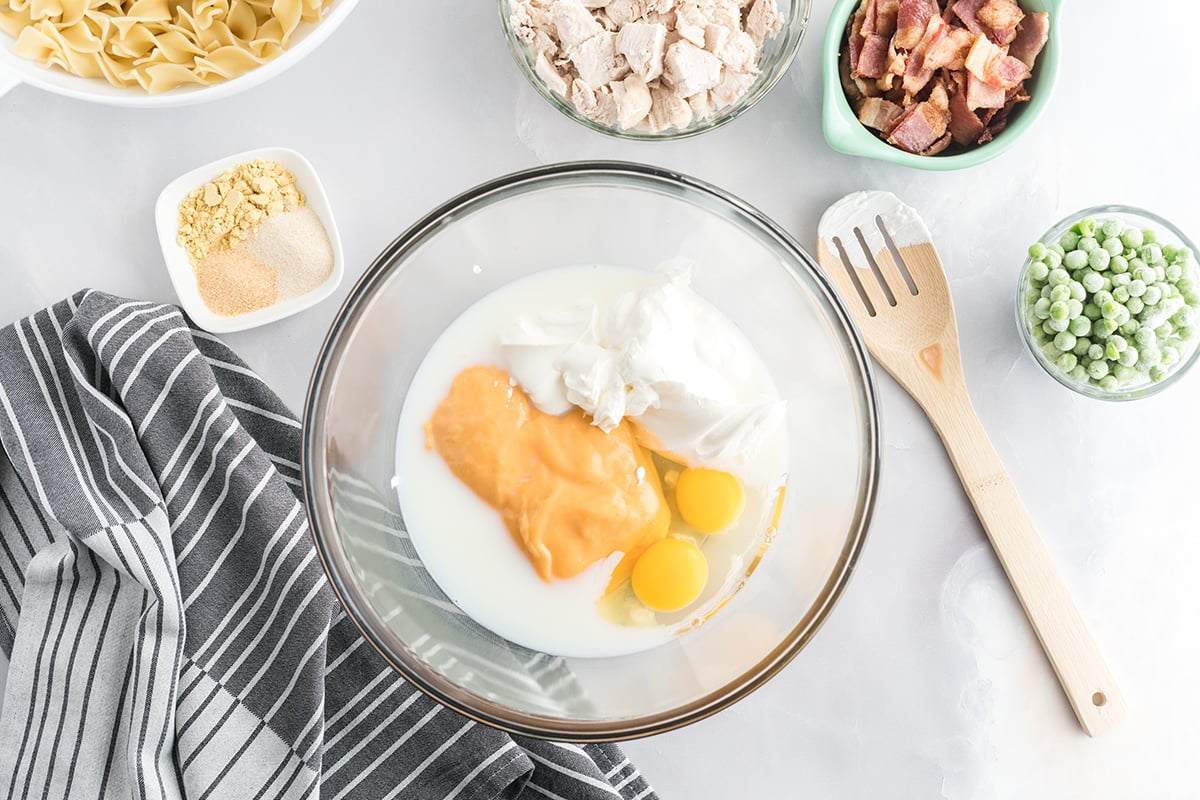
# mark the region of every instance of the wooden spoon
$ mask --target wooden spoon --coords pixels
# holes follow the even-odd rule
[[[851,193],[828,209],[820,221],[818,251],[820,265],[844,298],[873,356],[921,406],[938,432],[993,547],[1084,731],[1092,737],[1119,725],[1128,714],[1125,702],[1041,537],[974,410],[964,380],[955,315],[945,273],[928,229],[915,211],[886,191]]]

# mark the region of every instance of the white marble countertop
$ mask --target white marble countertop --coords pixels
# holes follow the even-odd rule
[[[1126,405],[1078,398],[1046,376],[1023,349],[1012,318],[1013,291],[1024,247],[1063,215],[1093,204],[1116,202],[1147,206],[1200,236],[1195,140],[1200,109],[1188,80],[1195,49],[1183,11],[1143,13],[1118,0],[1071,4],[1064,16],[1064,64],[1056,96],[1039,124],[1014,150],[985,166],[953,174],[923,173],[833,153],[820,135],[818,49],[832,0],[817,0],[800,56],[780,86],[744,118],[696,139],[670,144],[625,144],[584,130],[554,111],[528,87],[510,60],[492,3],[364,3],[330,41],[289,73],[242,95],[199,107],[149,112],[92,106],[22,87],[0,100],[0,322],[6,323],[87,286],[142,299],[174,300],[153,230],[153,201],[165,182],[207,160],[261,145],[291,146],[308,155],[323,177],[344,237],[348,277],[337,296],[295,318],[226,339],[297,409],[319,342],[352,281],[388,242],[434,205],[485,179],[544,162],[602,158],[647,161],[712,181],[759,207],[813,248],[817,220],[827,204],[853,189],[890,188],[925,215],[946,263],[959,313],[968,382],[980,411],[1127,696],[1133,714],[1124,729],[1091,741],[1078,728],[931,429],[912,401],[879,371],[885,450],[879,504],[864,556],[841,603],[814,642],[780,676],[732,710],[678,732],[628,745],[664,798],[774,797],[1051,798],[1194,797],[1200,695],[1191,684],[1200,656],[1194,625],[1200,614],[1200,516],[1196,511],[1200,369],[1160,396]]]

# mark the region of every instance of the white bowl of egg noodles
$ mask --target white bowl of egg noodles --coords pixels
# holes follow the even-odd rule
[[[178,107],[227,97],[260,84],[290,68],[324,41],[351,13],[359,0],[293,0],[282,7],[289,18],[275,20],[271,0],[229,0],[214,12],[212,2],[192,0],[177,4],[147,0],[127,0],[120,4],[125,13],[144,15],[148,21],[130,26],[143,32],[121,36],[117,27],[100,18],[117,13],[104,0],[62,0],[63,15],[27,24],[39,5],[35,0],[0,1],[0,96],[23,83],[79,100],[115,106],[145,108]],[[83,77],[63,69],[63,64],[74,64],[76,72],[97,73],[95,77]],[[154,21],[161,8],[170,8],[171,20]],[[84,43],[82,52],[67,43]],[[231,39],[231,30],[243,35]]]

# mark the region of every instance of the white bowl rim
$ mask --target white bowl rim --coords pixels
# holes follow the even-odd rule
[[[333,33],[358,4],[359,0],[336,0],[323,20],[314,24],[290,47],[277,58],[230,80],[201,87],[182,87],[154,95],[147,94],[139,88],[114,87],[101,79],[75,76],[58,69],[45,67],[17,56],[11,52],[12,39],[0,33],[0,97],[17,86],[26,85],[71,98],[105,105],[135,108],[161,108],[187,106],[228,97],[256,86],[284,72],[313,51]]]

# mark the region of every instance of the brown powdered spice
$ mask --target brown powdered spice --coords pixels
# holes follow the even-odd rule
[[[199,290],[206,306],[214,313],[224,316],[233,316],[258,310],[274,304],[277,298],[277,270],[255,260],[242,247],[235,250],[222,248],[214,250],[205,258],[194,266]]]

